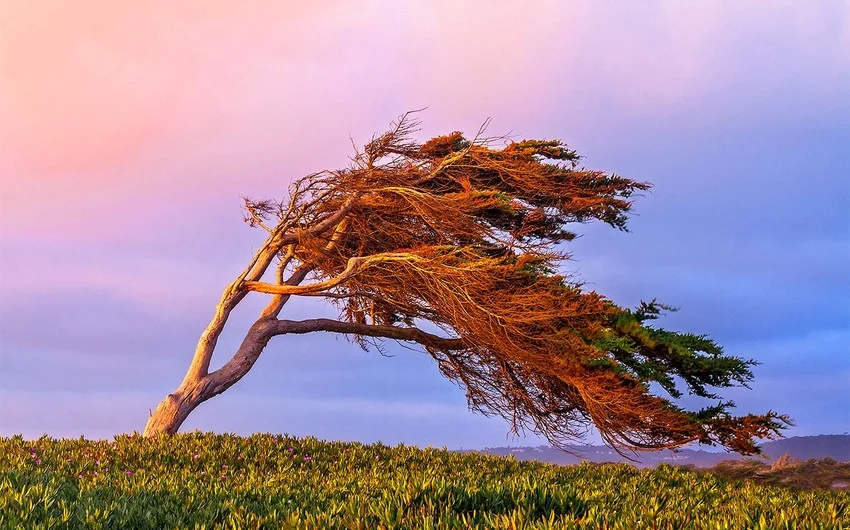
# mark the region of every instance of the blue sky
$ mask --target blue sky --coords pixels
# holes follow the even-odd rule
[[[178,385],[221,290],[242,267],[262,238],[241,222],[240,195],[278,197],[291,179],[313,171],[346,165],[351,137],[361,144],[400,113],[424,106],[422,139],[456,130],[472,133],[489,117],[491,133],[562,139],[583,154],[587,166],[654,183],[653,191],[637,200],[629,234],[590,224],[577,228],[583,236],[567,247],[575,259],[564,266],[623,306],[654,297],[682,309],[661,321],[665,327],[710,334],[734,354],[760,361],[753,388],[724,392],[745,412],[779,410],[797,421],[788,435],[850,432],[850,9],[845,2],[654,2],[627,4],[599,2],[447,3],[318,3],[295,10],[262,0],[241,5],[152,2],[133,11],[92,0],[73,18],[58,7],[12,1],[0,8],[0,20],[15,21],[14,29],[0,36],[0,135],[0,434],[106,437],[143,428],[149,409]],[[365,352],[335,336],[276,337],[246,379],[192,413],[184,428],[230,432],[284,432],[325,438],[460,447],[539,443],[538,438],[506,438],[507,424],[468,412],[462,391],[442,378],[426,355],[390,346],[391,358]],[[220,344],[222,364],[262,300],[246,299]],[[330,313],[329,308],[301,301],[289,310],[294,318]]]

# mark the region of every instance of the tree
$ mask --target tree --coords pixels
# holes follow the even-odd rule
[[[617,450],[674,448],[693,441],[719,445],[743,454],[758,452],[755,439],[776,437],[790,420],[779,414],[732,416],[733,403],[721,401],[712,389],[748,385],[754,361],[725,355],[720,346],[706,336],[674,332],[650,325],[667,307],[654,301],[630,311],[595,292],[584,290],[580,279],[558,273],[558,264],[570,256],[557,248],[575,237],[570,225],[597,220],[624,231],[633,196],[651,185],[579,166],[580,157],[560,141],[527,140],[518,142],[481,137],[482,130],[472,141],[457,132],[418,144],[412,139],[419,122],[408,112],[354,154],[349,168],[312,174],[293,182],[284,201],[245,201],[246,221],[269,235],[243,271],[224,290],[213,317],[199,339],[191,364],[180,386],[160,403],[147,422],[144,436],[176,432],[189,414],[201,403],[225,391],[247,374],[271,339],[281,335],[321,332],[344,334],[365,348],[386,339],[419,344],[435,361],[441,373],[464,389],[471,410],[507,419],[513,432],[534,431],[559,448],[580,439],[594,425],[605,441]],[[216,344],[232,310],[251,292],[268,294],[270,299],[229,361],[215,371],[208,370]],[[287,320],[279,315],[292,296],[324,297],[339,308],[339,319]],[[674,402],[683,392],[718,401],[702,410],[687,410]]]

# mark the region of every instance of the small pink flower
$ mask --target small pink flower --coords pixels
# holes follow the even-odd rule
[[[109,468],[107,467],[103,470],[106,472],[110,471],[109,470]]]
[[[305,456],[303,460],[306,462],[307,461],[309,461],[313,459],[309,456]]]
[[[221,467],[221,469],[226,469],[228,466],[224,464]]]
[[[96,465],[100,466],[99,465],[101,464],[100,460],[96,460]]]
[[[40,459],[37,459],[35,462],[37,466],[39,464],[43,461]]]
[[[66,462],[72,462],[73,460],[73,458],[70,458],[66,459]]]
[[[132,476],[133,474],[133,472],[131,471],[125,471],[125,474],[128,476]]]
[[[83,477],[82,473],[81,475],[80,473],[78,476],[78,479],[82,479]]]
[[[201,456],[200,455],[196,453],[196,454],[193,455],[193,459],[197,459]]]
[[[294,452],[294,449],[291,447],[286,450],[290,453],[290,454]]]

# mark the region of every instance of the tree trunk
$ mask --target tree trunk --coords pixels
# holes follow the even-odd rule
[[[142,436],[152,437],[162,434],[175,434],[188,416],[196,407],[205,401],[223,392],[244,377],[253,366],[274,333],[273,319],[265,319],[261,318],[250,327],[238,350],[224,366],[214,372],[201,376],[197,375],[196,367],[200,364],[208,366],[208,361],[202,356],[212,356],[212,349],[204,344],[200,347],[190,368],[179,388],[165,398],[151,415]]]
[[[210,397],[206,392],[207,385],[203,379],[195,381],[184,381],[176,391],[166,396],[149,418],[143,433],[144,437],[152,437],[162,434],[175,434],[188,416],[195,408]]]
[[[224,366],[212,373],[208,372],[211,360],[219,338],[232,311],[250,291],[244,287],[259,282],[274,259],[285,246],[295,244],[303,235],[300,229],[288,234],[283,232],[289,224],[281,220],[243,273],[226,287],[216,308],[215,314],[198,341],[192,361],[185,377],[179,388],[164,399],[150,415],[142,436],[151,437],[163,434],[176,434],[183,422],[196,407],[205,401],[223,392],[238,381],[251,369],[274,332],[276,318],[283,305],[289,300],[291,293],[277,293],[248,331],[238,350]],[[325,250],[333,249],[347,226],[345,218],[361,194],[357,192],[346,200],[341,209],[305,231],[312,235],[319,235],[330,229],[334,229],[334,233]],[[297,267],[288,280],[283,281],[282,274],[293,257],[290,247],[290,253],[281,257],[278,273],[278,281],[292,289],[296,288],[315,267],[307,264]]]

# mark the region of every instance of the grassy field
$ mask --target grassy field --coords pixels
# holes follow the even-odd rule
[[[668,466],[643,471],[621,464],[564,467],[476,454],[460,454],[443,450],[327,442],[266,435],[243,437],[194,433],[152,441],[129,435],[106,441],[0,438],[0,528],[71,528],[196,529],[317,528],[374,529],[383,528],[642,529],[850,529],[850,493],[833,491],[806,491],[733,480]]]

